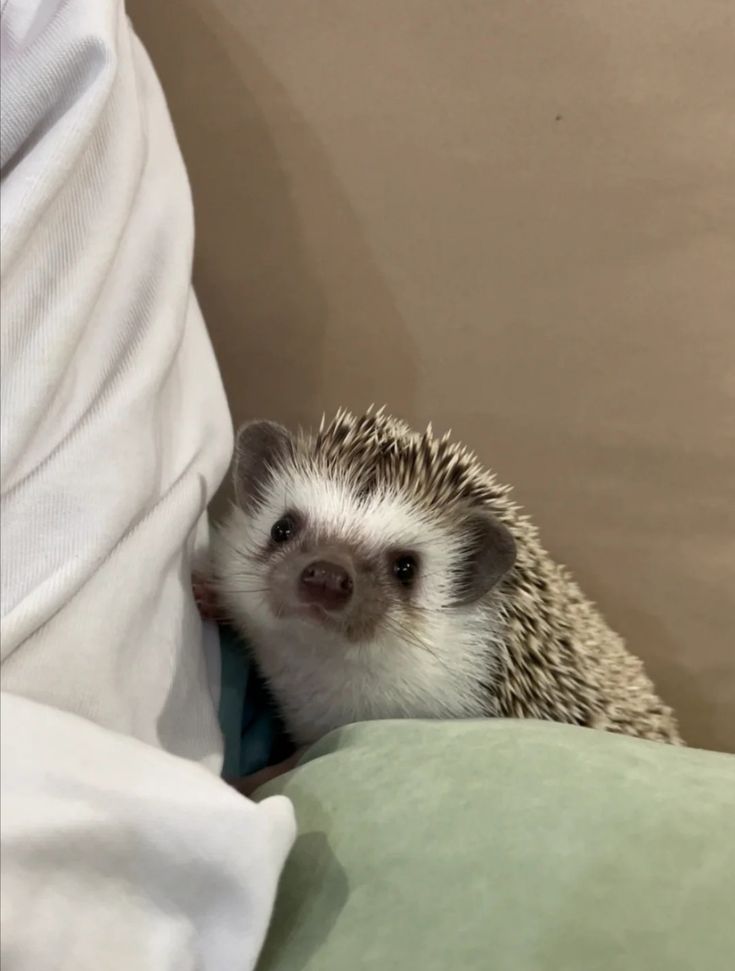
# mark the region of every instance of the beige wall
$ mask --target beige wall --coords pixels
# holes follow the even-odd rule
[[[195,280],[238,422],[253,415],[307,423],[341,403],[360,409],[375,399],[414,421],[452,427],[509,481],[540,523],[550,550],[570,565],[647,664],[694,744],[735,750],[735,711],[735,8],[731,2],[627,4],[588,0],[544,4],[510,0],[303,0],[277,4],[263,0],[137,0],[129,10],[163,80],[193,184],[198,229]]]

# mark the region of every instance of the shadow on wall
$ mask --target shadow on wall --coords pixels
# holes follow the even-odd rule
[[[164,88],[192,184],[196,225],[194,280],[198,297],[215,347],[236,425],[252,417],[270,417],[290,425],[309,424],[342,405],[358,409],[388,396],[389,389],[400,387],[403,404],[414,401],[416,357],[409,335],[362,236],[361,229],[320,147],[282,91],[241,36],[225,36],[225,23],[213,24],[192,0],[184,0],[168,25],[155,7],[138,1],[129,4],[132,22],[141,35]],[[290,188],[296,178],[305,182],[309,191],[299,191],[300,209]],[[261,102],[276,123],[278,138],[265,118]],[[340,322],[350,320],[348,335]]]

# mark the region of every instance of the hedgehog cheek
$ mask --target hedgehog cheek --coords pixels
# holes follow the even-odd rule
[[[465,606],[473,603],[485,596],[496,586],[514,565],[516,557],[516,543],[509,529],[488,513],[478,512],[469,516],[464,525],[466,540],[458,573],[457,590],[454,606]]]

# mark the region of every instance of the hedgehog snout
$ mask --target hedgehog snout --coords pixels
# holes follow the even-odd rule
[[[359,607],[365,588],[365,578],[352,552],[340,544],[328,543],[304,543],[301,549],[287,552],[274,563],[269,575],[268,584],[276,614],[292,615],[319,619],[328,614],[335,622],[340,618],[344,619]]]
[[[310,606],[322,607],[328,610],[342,610],[349,602],[353,594],[355,578],[352,571],[342,564],[323,559],[310,562],[302,571],[298,583],[298,596],[303,603]]]

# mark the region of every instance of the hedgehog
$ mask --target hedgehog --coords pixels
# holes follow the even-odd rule
[[[360,417],[343,410],[315,433],[292,433],[272,421],[251,421],[238,431],[233,468],[235,502],[213,537],[210,584],[222,612],[246,639],[295,744],[307,745],[344,724],[377,719],[529,718],[554,721],[682,745],[673,711],[660,700],[639,659],[633,656],[566,570],[547,554],[535,526],[476,455],[447,435],[413,431],[406,423],[372,407]]]

